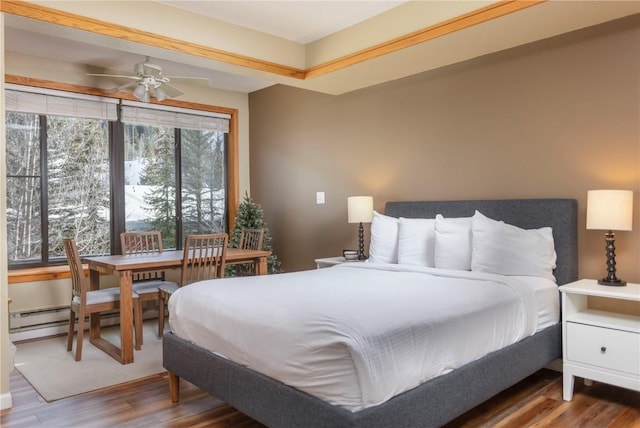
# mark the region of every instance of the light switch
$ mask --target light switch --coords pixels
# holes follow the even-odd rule
[[[316,203],[319,204],[324,204],[325,202],[325,192],[317,192],[316,195]]]

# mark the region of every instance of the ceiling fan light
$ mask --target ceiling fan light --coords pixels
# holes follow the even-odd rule
[[[167,95],[160,87],[155,89],[155,96],[158,101],[162,101],[167,98]]]
[[[139,84],[135,90],[133,91],[133,95],[139,100],[143,101],[144,102],[148,102],[149,100],[149,92],[147,87],[143,84]]]

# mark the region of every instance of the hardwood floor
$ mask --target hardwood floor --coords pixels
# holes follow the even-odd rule
[[[181,400],[179,404],[172,404],[169,398],[167,374],[163,374],[49,403],[45,402],[18,371],[13,370],[10,380],[14,408],[1,411],[0,424],[3,428],[32,427],[169,427],[262,428],[262,425],[184,381],[181,385]],[[595,382],[589,388],[577,379],[573,402],[562,401],[562,374],[549,370],[542,370],[447,424],[445,428],[464,427],[552,427],[627,428],[640,427],[640,393]]]

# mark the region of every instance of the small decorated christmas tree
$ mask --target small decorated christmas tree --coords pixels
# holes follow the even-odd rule
[[[229,246],[236,248],[239,246],[242,229],[264,229],[263,244],[262,250],[272,251],[272,253],[267,260],[269,274],[277,273],[281,273],[281,264],[277,257],[273,252],[271,242],[272,239],[266,226],[263,220],[263,211],[260,205],[256,203],[246,193],[238,207],[236,215],[234,228],[230,235],[229,242]],[[224,276],[236,276],[236,265],[228,265]]]

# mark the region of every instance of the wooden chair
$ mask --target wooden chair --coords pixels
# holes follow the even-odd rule
[[[264,228],[254,229],[243,228],[241,232],[238,248],[242,249],[257,250],[262,250],[264,235]],[[235,264],[235,276],[249,276],[254,275],[255,271],[254,263],[243,263]]]
[[[258,229],[242,229],[241,234],[239,248],[243,249],[260,250],[262,249],[263,242],[264,236],[264,228]]]
[[[90,290],[89,278],[85,274],[75,240],[71,238],[64,238],[64,246],[70,270],[72,282],[72,295],[68,328],[67,351],[72,350],[76,314],[78,319],[77,338],[75,360],[80,362],[82,351],[85,317],[90,314],[106,311],[118,310],[120,301],[120,288],[112,288],[96,290]],[[133,293],[134,322],[136,342],[135,346],[137,350],[141,349],[142,325],[142,319],[137,294]]]
[[[123,255],[149,254],[162,253],[163,250],[161,232],[157,231],[138,231],[136,232],[124,232],[120,234],[121,242],[121,246]],[[139,296],[138,303],[138,308],[141,314],[143,302],[156,301],[160,304],[159,293],[159,286],[166,283],[164,271],[150,271],[146,272],[136,273],[132,275],[132,287],[134,292]],[[144,344],[142,335],[140,338],[140,345]],[[174,281],[169,283],[178,286]]]
[[[228,243],[228,236],[225,232],[221,234],[191,235],[186,236],[184,251],[180,284],[168,283],[160,285],[159,290],[159,336],[163,336],[165,315],[164,310],[165,304],[171,296],[179,287],[188,285],[190,283],[202,280],[224,278],[226,259],[226,250]]]
[[[141,254],[161,252],[163,251],[162,244],[161,233],[158,231],[144,231],[146,232],[137,231],[135,232],[124,232],[120,234],[122,252],[124,255],[133,254]]]

